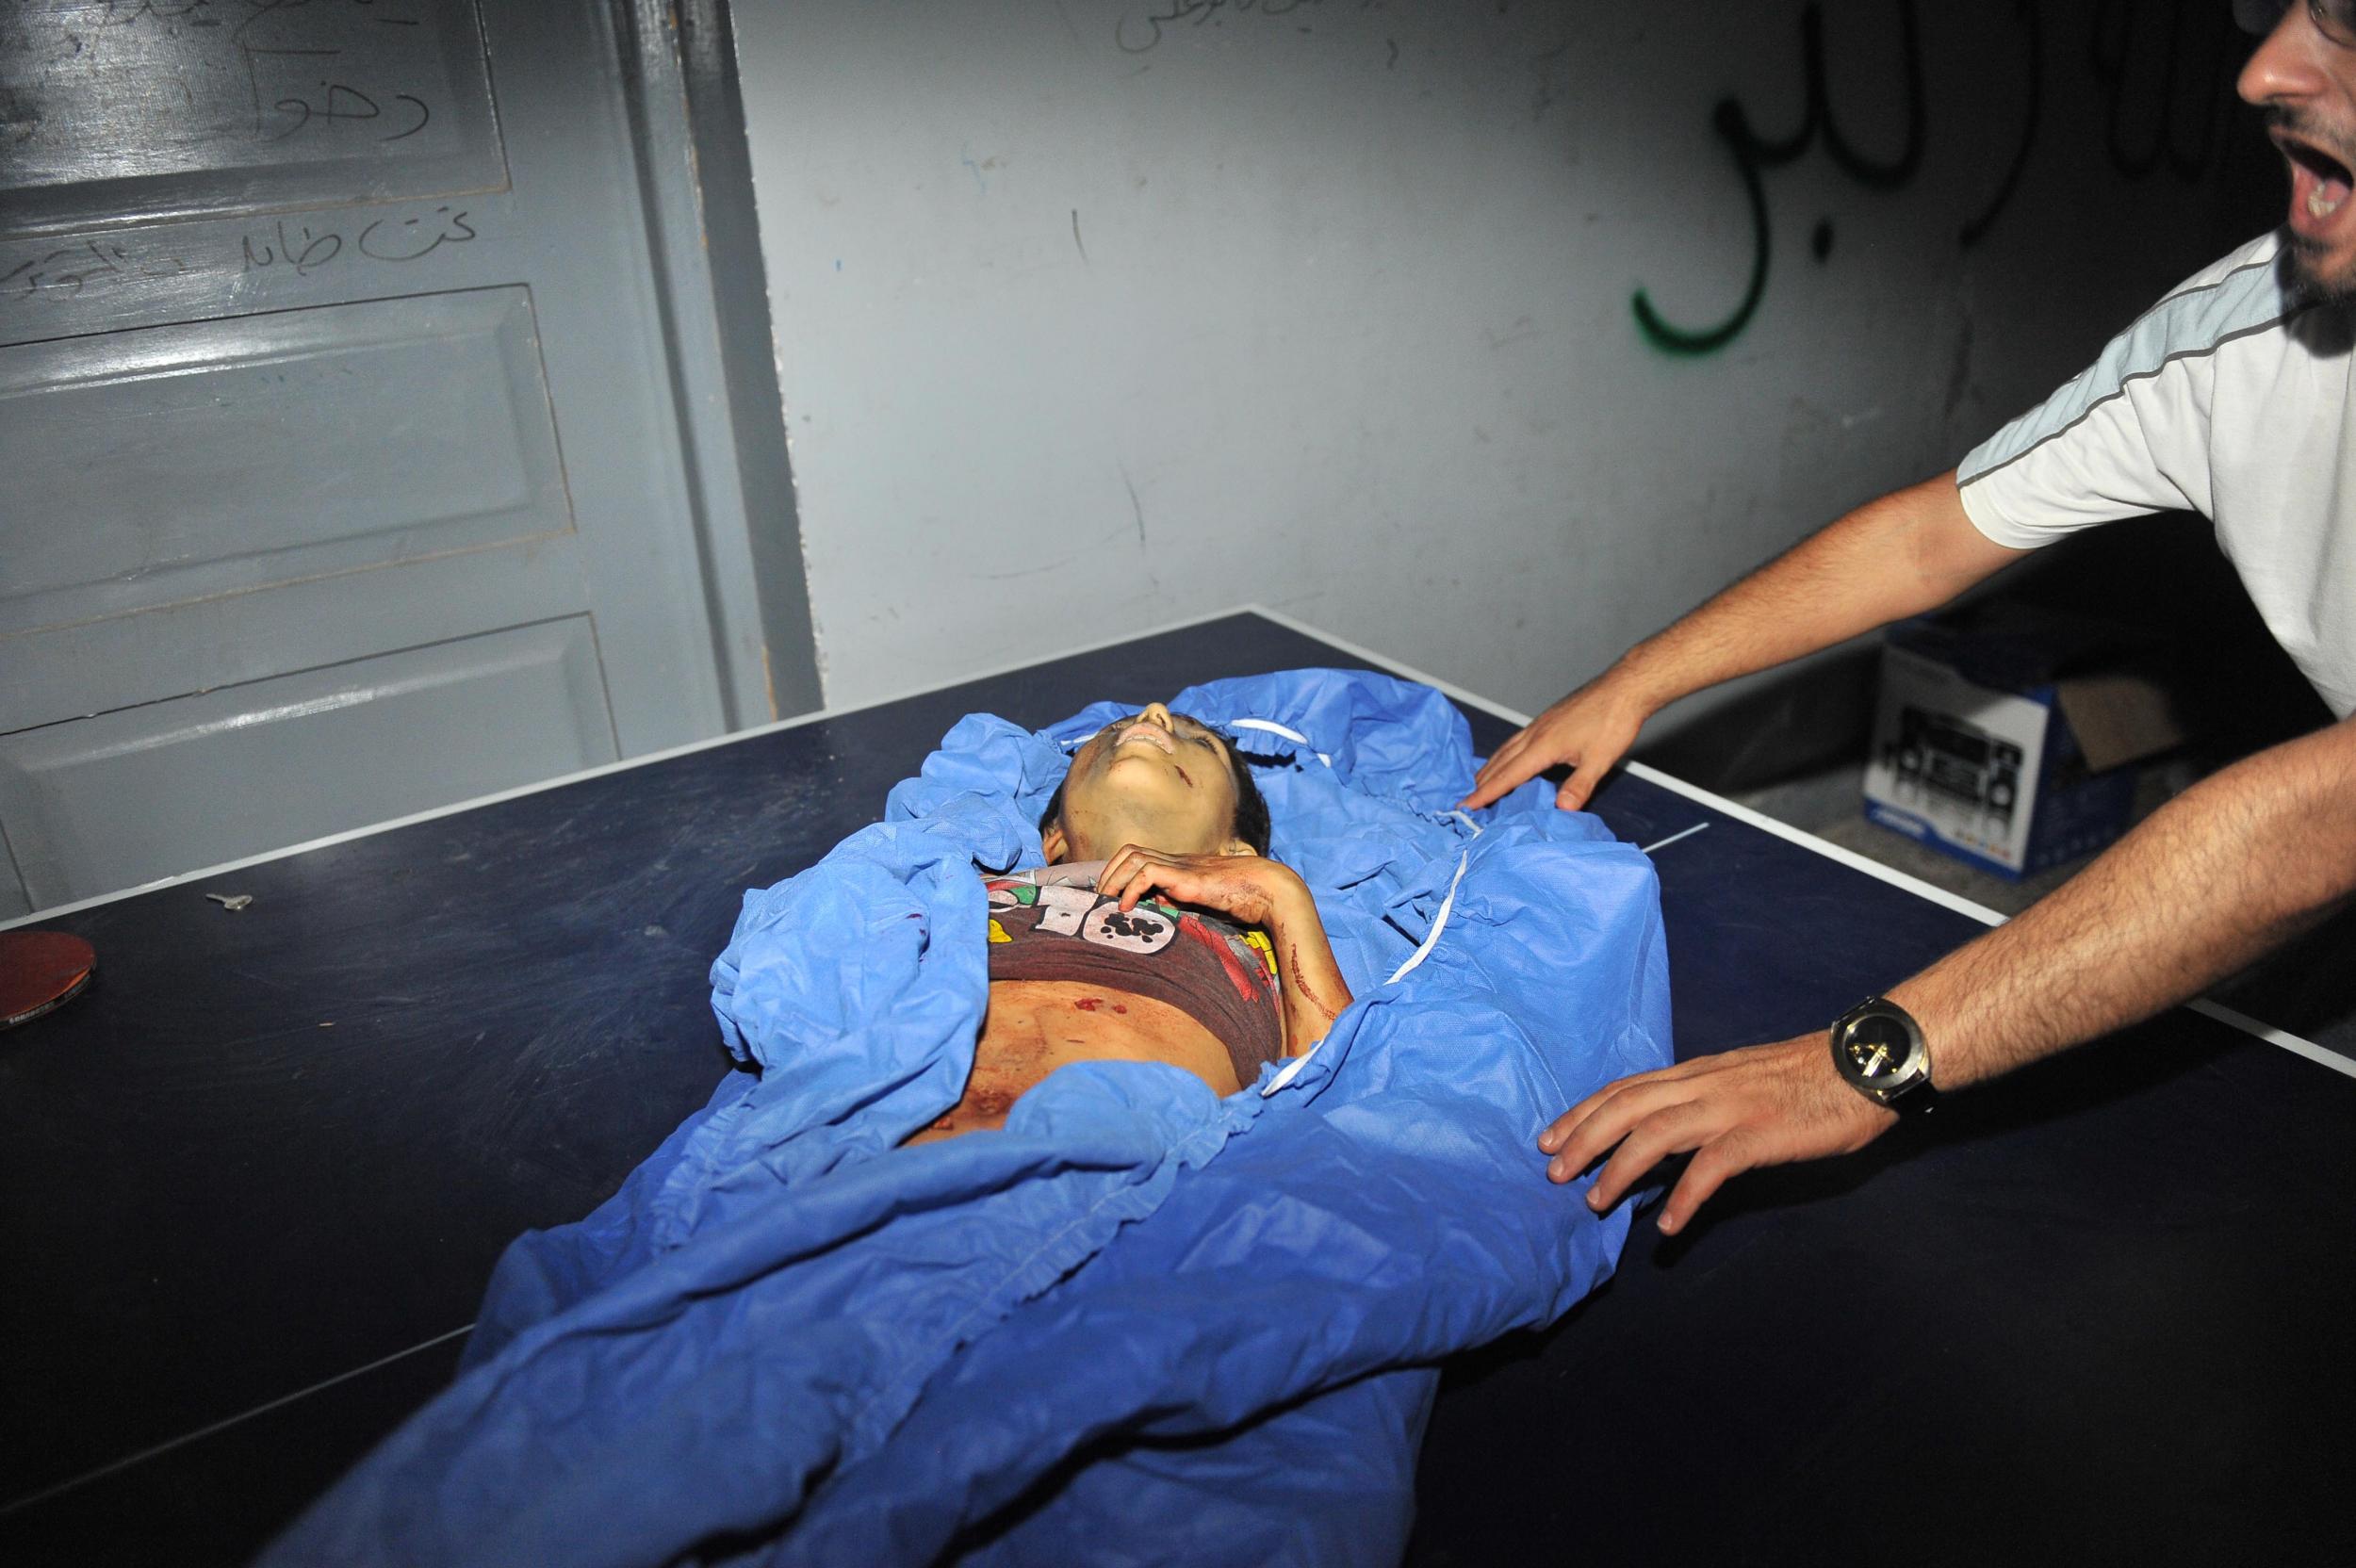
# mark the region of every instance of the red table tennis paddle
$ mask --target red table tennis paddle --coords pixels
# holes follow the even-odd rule
[[[0,1030],[13,1028],[57,1007],[86,988],[94,973],[95,955],[91,944],[79,937],[52,931],[22,930],[0,932]]]

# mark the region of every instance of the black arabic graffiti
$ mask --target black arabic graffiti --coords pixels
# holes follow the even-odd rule
[[[97,0],[98,24],[104,26],[131,26],[150,18],[166,23],[195,18],[198,12],[216,8],[219,0],[182,0],[175,5],[167,0]],[[237,0],[237,7],[249,13],[237,25],[240,32],[277,12],[325,11],[328,7],[314,0]],[[371,19],[389,25],[416,25],[416,20],[375,14],[379,0],[343,0],[343,8],[369,12]],[[212,19],[203,19],[207,24],[221,24]]]
[[[261,78],[265,62],[334,59],[347,53],[338,47],[304,46],[302,38],[317,39],[322,26],[334,27],[335,16],[362,12],[367,20],[384,25],[417,28],[419,18],[388,14],[376,0],[345,0],[334,7],[322,0],[237,0],[244,14],[225,36],[237,52],[248,80],[255,135],[280,141],[310,128],[388,120],[402,126],[376,139],[384,141],[403,139],[424,129],[432,115],[426,101],[409,92],[371,91],[345,81],[318,79],[316,102],[308,93],[270,98]],[[234,8],[216,0],[98,0],[97,25],[123,29],[149,22],[213,29],[227,24],[221,17],[198,13]],[[293,120],[273,129],[268,118],[273,112]],[[248,37],[269,24],[268,39]]]
[[[2141,8],[2123,0],[2098,0],[2085,59],[2103,104],[2105,154],[2115,172],[2136,182],[2164,168],[2187,185],[2211,177],[2222,167],[2223,126],[2235,103],[2231,82],[2247,50],[2233,36],[2229,9],[2200,0],[2154,0]],[[1771,253],[1769,215],[1760,172],[1802,156],[1819,128],[1837,166],[1867,187],[1887,188],[1911,179],[1922,149],[1922,117],[1911,4],[1901,14],[1906,32],[1908,135],[1906,152],[1892,163],[1875,165],[1859,158],[1839,135],[1826,107],[1818,8],[1811,4],[1803,15],[1808,116],[1793,137],[1773,142],[1752,133],[1740,105],[1729,99],[1717,106],[1712,125],[1734,155],[1754,220],[1754,252],[1749,286],[1732,315],[1713,328],[1688,331],[1663,321],[1641,288],[1631,301],[1640,330],[1654,347],[1670,353],[1700,354],[1722,348],[1743,331],[1762,296]],[[2022,50],[2025,89],[2021,128],[2007,167],[1985,204],[1957,232],[1958,248],[1969,251],[1987,236],[2021,183],[2042,125],[2045,37],[2039,0],[2014,0],[2012,10]],[[1820,260],[1830,249],[1830,224],[1819,223],[1815,238]]]
[[[317,235],[306,225],[300,227],[303,243],[298,249],[284,219],[274,224],[277,245],[274,251],[267,238],[258,244],[250,234],[243,240],[243,269],[249,271],[285,262],[291,264],[300,277],[335,259],[341,253],[345,242],[340,233],[330,231]]]
[[[447,243],[465,243],[477,237],[477,231],[467,222],[468,213],[463,209],[453,213],[448,206],[436,208],[436,215],[445,219],[421,244],[416,244],[416,234],[402,234],[403,230],[417,230],[422,220],[414,217],[403,220],[380,237],[380,231],[386,231],[388,220],[375,220],[361,230],[357,241],[360,252],[375,259],[399,262],[417,260]]]
[[[1771,253],[1771,224],[1761,172],[1797,161],[1822,135],[1828,156],[1845,174],[1872,189],[1891,189],[1906,184],[1917,172],[1924,148],[1925,122],[1922,57],[1913,0],[1906,0],[1900,8],[1906,128],[1904,148],[1894,159],[1878,163],[1860,155],[1842,134],[1832,114],[1826,82],[1820,6],[1808,4],[1802,16],[1807,107],[1801,126],[1789,137],[1772,140],[1754,132],[1739,101],[1723,99],[1713,113],[1713,128],[1731,152],[1747,198],[1753,224],[1753,264],[1744,295],[1731,315],[1711,328],[1691,329],[1677,327],[1661,317],[1641,286],[1631,302],[1640,330],[1655,347],[1677,354],[1705,354],[1725,346],[1745,329],[1764,292]],[[1829,248],[1829,230],[1819,225],[1819,252]]]
[[[324,100],[317,108],[306,97],[279,98],[271,106],[279,112],[296,116],[295,122],[269,139],[281,141],[317,123],[332,127],[336,122],[368,122],[382,118],[385,112],[372,96],[345,83],[321,81]],[[432,117],[424,101],[405,92],[391,95],[397,105],[408,105],[415,117],[406,128],[376,139],[389,143],[421,132]]]
[[[1143,54],[1156,47],[1163,40],[1166,27],[1186,21],[1198,27],[1212,21],[1221,10],[1247,12],[1255,10],[1267,16],[1280,16],[1319,0],[1165,0],[1163,5],[1144,15],[1125,15],[1116,24],[1115,43],[1123,53]]]
[[[369,91],[349,82],[323,76],[314,78],[315,87],[290,95],[270,97],[262,79],[266,61],[307,62],[338,59],[347,52],[340,47],[306,46],[280,36],[267,43],[249,40],[247,34],[257,24],[284,15],[289,24],[305,26],[307,0],[244,0],[250,13],[230,35],[247,76],[255,135],[276,142],[313,129],[331,131],[343,124],[364,125],[384,119],[401,127],[374,138],[379,141],[400,141],[423,130],[433,116],[424,99],[405,91]],[[380,16],[375,21],[415,26],[415,20]],[[273,128],[268,117],[273,113],[292,119]],[[329,69],[306,64],[287,69]],[[366,5],[367,0],[348,0],[349,4]],[[315,37],[316,26],[305,27]]]
[[[414,217],[401,220],[376,219],[358,230],[349,242],[343,231],[334,229],[315,231],[305,223],[290,231],[286,220],[280,220],[259,238],[250,234],[243,240],[243,270],[249,271],[283,265],[291,266],[298,276],[305,276],[343,256],[347,249],[375,260],[401,263],[418,260],[448,244],[463,244],[478,237],[466,210],[438,206],[432,220]]]
[[[2248,51],[2237,41],[2229,8],[2212,5],[2188,12],[2183,0],[2170,0],[2164,20],[2148,14],[2158,7],[2138,7],[2133,15],[2116,0],[2104,0],[2096,14],[2087,63],[2107,100],[2106,152],[2114,170],[2131,181],[2143,179],[2163,162],[2182,182],[2194,183],[2214,166],[2221,125],[2233,100],[2230,85]],[[2147,87],[2158,105],[2147,147],[2130,147],[2126,132],[2126,103],[2138,85]],[[2162,39],[2157,85],[2135,81],[2136,42]],[[2194,118],[2190,146],[2180,142],[2179,114]],[[2196,18],[2199,37],[2186,39],[2188,20]]]
[[[175,275],[188,270],[186,262],[177,256],[155,256],[139,260],[118,243],[90,241],[60,248],[25,261],[0,276],[0,291],[21,291],[28,297],[46,291],[54,298],[75,298],[92,282],[118,277],[159,278]]]
[[[210,4],[212,0],[188,0],[179,5],[159,4],[157,0],[140,0],[138,5],[126,8],[121,0],[104,0],[99,8],[99,26],[130,26],[149,17],[167,22],[192,17]],[[219,24],[206,20],[198,24],[214,25]]]
[[[307,12],[315,18],[330,10],[330,6],[319,0],[238,0],[249,14],[236,29],[240,36],[245,30],[282,13],[294,13],[297,18]],[[396,17],[378,8],[386,0],[342,0],[341,9],[347,12],[357,9],[368,13],[368,19],[386,25],[413,26],[417,24],[415,19]]]
[[[2025,171],[2042,119],[2043,43],[2041,19],[2037,0],[2016,0],[2014,10],[2024,30],[2027,55],[2027,96],[2021,134],[2013,157],[1992,198],[1981,211],[1963,225],[1958,235],[1959,249],[1970,250],[1985,237],[2011,198]]]

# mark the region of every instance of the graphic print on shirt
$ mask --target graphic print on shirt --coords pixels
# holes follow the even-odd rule
[[[1283,1055],[1283,1030],[1277,968],[1272,945],[1263,933],[1149,897],[1124,912],[1116,899],[1087,888],[993,881],[988,885],[990,974],[992,980],[1068,981],[1100,986],[1169,1003],[1192,1017],[1225,1045],[1241,1085],[1255,1081],[1261,1066]]]

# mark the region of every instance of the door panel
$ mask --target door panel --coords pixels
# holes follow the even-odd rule
[[[319,837],[350,825],[347,799],[373,800],[380,773],[417,774],[420,758],[438,799],[468,798],[616,758],[588,618],[576,616],[143,706],[0,737],[0,818],[8,822],[27,896],[40,908],[247,854],[255,841],[273,845]],[[447,743],[453,729],[477,731],[490,743],[462,749]],[[300,776],[311,785],[297,795],[267,787],[267,781]]]
[[[515,256],[515,204],[511,193],[496,192],[335,210],[126,225],[93,236],[9,238],[0,222],[0,341],[30,341],[169,320],[241,316],[353,300],[512,283],[526,267]]]
[[[92,231],[125,220],[303,207],[502,188],[507,184],[483,40],[472,0],[25,0],[0,10],[0,99],[31,132],[10,154],[11,228],[23,232]]]
[[[514,287],[315,307],[255,318],[162,326],[0,349],[0,471],[19,477],[8,501],[32,525],[0,531],[0,629],[18,631],[165,604],[571,531],[528,292]],[[352,423],[396,433],[392,439],[352,440]],[[202,685],[214,672],[188,671]]]
[[[42,657],[9,664],[0,686],[0,711],[98,713],[155,699],[159,688],[188,691],[249,683],[281,674],[359,661],[391,649],[475,634],[487,625],[526,624],[581,613],[580,573],[560,554],[528,547],[448,555],[380,569],[336,575],[298,585],[304,614],[258,612],[249,604],[255,595],[227,594],[185,600],[154,610],[41,630],[35,638],[0,638],[0,660],[13,644],[37,642]],[[157,680],[155,671],[182,663],[209,672],[206,680]],[[387,570],[402,579],[400,593],[386,593],[378,580]],[[379,814],[396,815],[441,801],[423,799]],[[403,790],[403,770],[391,775],[388,789]]]
[[[650,265],[646,193],[610,6],[585,0],[0,0],[0,830],[22,886],[0,874],[0,911],[104,890],[722,731],[742,697],[687,476],[679,373]],[[683,180],[686,159],[644,161]]]

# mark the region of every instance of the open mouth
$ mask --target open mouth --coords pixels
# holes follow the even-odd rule
[[[1147,739],[1165,753],[1174,755],[1175,745],[1170,736],[1159,727],[1150,723],[1140,722],[1127,727],[1117,735],[1113,743],[1117,747],[1136,739]]]
[[[2356,174],[2349,167],[2315,145],[2277,130],[2272,138],[2289,161],[2292,178],[2292,226],[2310,233],[2328,223],[2342,208],[2356,185]]]

